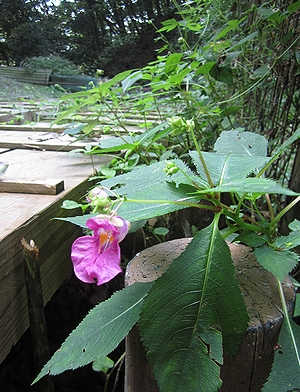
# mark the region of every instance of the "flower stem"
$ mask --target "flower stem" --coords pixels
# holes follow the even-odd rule
[[[275,218],[271,221],[270,226],[274,226],[290,209],[300,201],[300,196],[299,196],[290,203],[282,210],[281,210]]]

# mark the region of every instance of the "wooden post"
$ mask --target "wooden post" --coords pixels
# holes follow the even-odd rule
[[[40,271],[38,259],[39,250],[33,243],[29,245],[23,237],[21,243],[23,247],[24,265],[25,278],[26,286],[28,309],[31,335],[32,339],[34,358],[36,372],[38,373],[45,364],[50,358],[49,344],[48,342],[46,322],[45,318]],[[50,377],[46,377],[40,381],[38,386],[42,392],[54,392],[54,388],[53,379]]]
[[[247,333],[236,354],[230,357],[224,354],[224,363],[221,367],[221,376],[223,384],[219,392],[260,392],[270,372],[274,353],[274,348],[277,343],[283,316],[280,311],[281,305],[275,278],[257,263],[250,248],[243,245],[229,244],[236,271],[236,275],[249,315],[250,319]],[[141,282],[153,281],[162,274],[173,260],[179,256],[191,240],[189,237],[156,245],[143,251],[133,258],[127,267],[125,279],[126,285]],[[126,339],[125,382],[125,392],[159,392],[158,388],[150,366],[147,361],[145,351],[140,342],[138,330],[135,326]],[[295,291],[290,280],[286,279],[283,284],[285,295],[288,304],[289,312],[293,312],[295,297]]]

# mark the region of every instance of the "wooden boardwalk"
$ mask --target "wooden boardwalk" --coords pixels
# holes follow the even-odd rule
[[[79,200],[93,184],[88,179],[103,164],[108,162],[112,158],[70,154],[67,151],[96,141],[84,141],[72,144],[60,139],[60,134],[54,134],[54,130],[44,125],[43,133],[53,133],[53,137],[44,141],[30,138],[37,135],[36,131],[26,131],[16,129],[12,131],[7,129],[0,131],[0,161],[8,163],[8,168],[0,181],[0,216],[1,220],[0,239],[0,346],[0,364],[29,326],[26,290],[24,276],[23,256],[21,242],[23,236],[28,242],[32,239],[40,250],[39,257],[44,303],[45,305],[62,283],[71,274],[70,248],[73,240],[82,234],[80,227],[52,218],[81,214],[80,210],[74,211],[61,209],[62,202],[67,199]],[[53,184],[60,184],[55,191],[53,193]]]

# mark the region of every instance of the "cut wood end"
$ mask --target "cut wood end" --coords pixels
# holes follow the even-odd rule
[[[49,180],[21,180],[23,181],[1,180],[0,183],[0,192],[11,193],[38,194],[56,195],[64,190],[64,180]]]

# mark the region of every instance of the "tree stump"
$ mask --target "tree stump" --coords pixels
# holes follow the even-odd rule
[[[255,259],[251,248],[241,245],[229,244],[236,272],[236,276],[247,308],[250,319],[247,332],[243,341],[240,345],[237,352],[234,356],[224,355],[224,362],[221,368],[221,376],[223,384],[219,392],[260,392],[270,372],[274,354],[283,318],[276,280],[274,276],[260,266]],[[155,280],[164,272],[173,260],[179,256],[191,240],[191,238],[185,238],[156,245],[143,251],[135,256],[130,262],[127,267],[125,279],[125,284],[130,285],[136,282],[146,282]],[[136,325],[126,338],[125,385],[125,392],[158,392],[159,390],[151,368],[147,361],[145,349],[140,342],[139,332]],[[295,300],[295,292],[291,282],[287,277],[283,284],[284,291],[289,311],[293,312]]]

